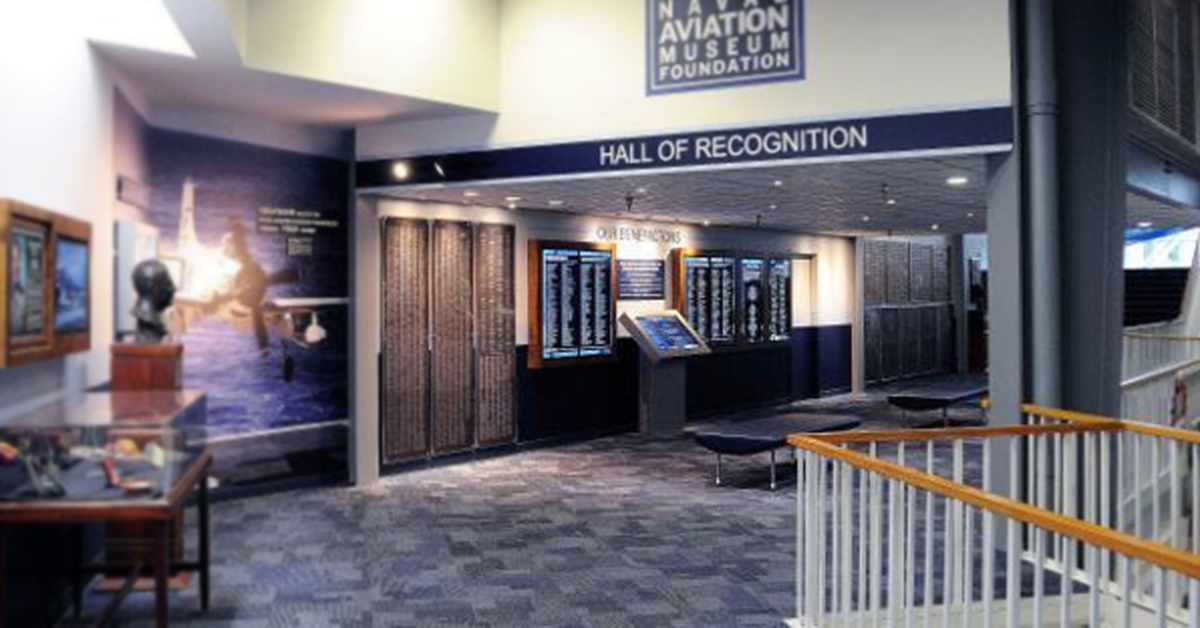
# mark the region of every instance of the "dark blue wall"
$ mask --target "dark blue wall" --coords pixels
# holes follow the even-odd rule
[[[851,387],[852,341],[852,325],[837,325],[817,327],[818,375],[818,388],[821,395],[833,394],[848,391]]]
[[[518,413],[518,439],[523,442],[607,432],[633,430],[637,428],[638,378],[638,350],[633,340],[623,339],[617,342],[616,360],[610,363],[573,366],[551,367],[534,370],[527,369],[528,346],[520,346],[517,350]]]

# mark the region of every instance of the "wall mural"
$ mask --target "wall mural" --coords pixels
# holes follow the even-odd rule
[[[175,304],[182,317],[186,386],[209,391],[209,435],[223,436],[346,419],[348,415],[347,314],[347,168],[344,162],[155,129],[149,133],[150,203],[146,216],[159,231],[159,258],[171,269],[179,289]]]
[[[138,222],[157,232],[155,257],[167,267],[178,287],[171,327],[184,346],[184,386],[208,393],[207,438],[215,453],[215,475],[227,483],[238,484],[315,473],[345,473],[349,415],[348,254],[349,161],[291,152],[149,127],[118,94],[117,145],[118,177],[134,181],[148,192],[134,204]]]

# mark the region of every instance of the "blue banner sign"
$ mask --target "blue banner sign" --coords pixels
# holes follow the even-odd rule
[[[803,0],[647,0],[647,93],[653,95],[690,90],[718,88],[757,83],[804,79]]]
[[[357,173],[358,188],[371,188],[529,178],[554,176],[776,162],[800,162],[834,158],[869,157],[873,155],[974,149],[1005,150],[1012,144],[1013,132],[1011,107],[988,108],[851,119],[591,141],[359,162]]]

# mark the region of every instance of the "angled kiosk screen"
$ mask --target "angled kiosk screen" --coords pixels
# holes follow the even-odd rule
[[[710,353],[710,349],[696,330],[690,326],[678,312],[672,310],[632,316],[622,314],[620,321],[631,334],[643,352],[654,362],[666,359],[685,357]]]

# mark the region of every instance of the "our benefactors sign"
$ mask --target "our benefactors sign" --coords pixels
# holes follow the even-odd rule
[[[651,95],[687,90],[714,88],[753,83],[804,79],[803,0],[647,0],[647,20],[648,90]]]

